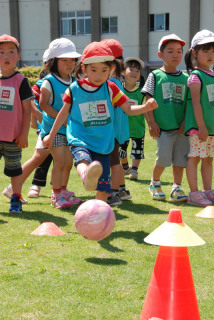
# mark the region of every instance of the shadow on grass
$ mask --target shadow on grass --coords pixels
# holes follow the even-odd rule
[[[5,224],[9,222],[2,220],[1,221],[0,219],[0,224]]]
[[[124,260],[120,259],[104,258],[90,257],[92,258],[87,258],[85,259],[87,262],[99,265],[111,266],[120,265],[125,265],[128,263]]]
[[[137,214],[164,214],[168,213],[168,211],[157,208],[157,206],[155,204],[154,206],[146,204],[140,203],[136,203],[131,200],[127,200],[129,201],[124,201],[121,207],[120,207],[122,210],[124,206],[124,210]],[[156,204],[158,202],[154,203]]]
[[[1,215],[5,217],[15,218],[27,220],[35,220],[41,222],[39,223],[48,222],[52,222],[56,224],[58,226],[65,226],[69,223],[67,223],[68,220],[59,216],[55,216],[44,211],[23,211],[22,214],[13,214],[13,215],[10,213],[0,212],[0,216]],[[69,212],[71,211],[65,210]]]
[[[147,180],[139,179],[137,180],[132,181],[137,184],[147,185],[148,187],[148,189],[151,182],[151,180]],[[165,181],[161,181],[161,185],[163,186],[163,185],[167,186],[173,184],[171,183],[166,181],[165,183]]]
[[[148,234],[143,231],[115,231],[117,232],[112,232],[110,236],[105,239],[101,241],[99,241],[100,246],[105,249],[111,252],[123,252],[123,250],[116,247],[111,244],[110,242],[116,239],[121,238],[127,239],[129,240],[133,240],[139,244],[145,244],[144,239]]]

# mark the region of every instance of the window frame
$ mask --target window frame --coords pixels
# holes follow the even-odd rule
[[[91,11],[89,10],[81,10],[83,11],[77,10],[79,11],[64,11],[60,12],[60,35],[63,36],[84,36],[91,35]],[[78,28],[80,30],[81,26],[83,28],[83,32],[78,32]],[[69,32],[64,32],[65,29],[69,30],[67,31]],[[85,23],[89,21],[89,24]],[[88,29],[90,29],[89,32],[88,31],[87,33]],[[62,25],[65,23],[65,26]]]
[[[159,13],[155,14],[149,14],[149,32],[160,32],[169,31],[169,13]],[[162,15],[164,19],[163,27],[164,25],[163,29],[160,29],[156,28],[156,22],[157,16],[159,16]]]
[[[116,16],[110,16],[108,17],[101,17],[101,35],[114,34],[118,34],[118,17]],[[107,32],[103,32],[103,25],[104,19],[107,19],[108,21],[108,30]],[[110,20],[114,20],[112,19],[116,19],[116,23],[117,24],[113,25],[113,21]],[[116,28],[116,31],[115,32],[111,30],[113,29],[111,28]]]

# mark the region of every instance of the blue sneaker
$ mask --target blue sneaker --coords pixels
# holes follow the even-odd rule
[[[14,194],[11,196],[10,203],[10,207],[9,212],[12,213],[22,213],[22,203],[20,201],[20,196],[18,194]]]

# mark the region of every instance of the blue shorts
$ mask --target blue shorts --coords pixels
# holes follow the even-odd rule
[[[88,162],[89,163],[96,160],[100,162],[101,163],[103,168],[103,172],[101,176],[98,181],[97,190],[103,192],[105,192],[109,194],[111,193],[111,189],[110,168],[110,156],[109,154],[105,155],[94,152],[82,146],[69,146],[69,148],[72,154],[75,161],[75,166],[77,166],[79,162],[83,161],[84,160]]]

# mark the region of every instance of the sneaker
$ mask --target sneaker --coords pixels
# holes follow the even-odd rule
[[[39,195],[41,188],[40,186],[32,185],[28,194],[28,197],[31,198],[38,198],[39,196]]]
[[[138,178],[138,171],[133,169],[130,170],[129,179],[133,180],[137,180]]]
[[[20,196],[17,194],[13,194],[11,197],[10,201],[10,205],[9,212],[12,213],[22,213],[22,204],[20,200]]]
[[[63,194],[52,194],[51,199],[51,205],[58,209],[67,208],[71,208],[72,204],[68,201],[67,202]]]
[[[11,199],[12,193],[13,193],[11,184],[7,187],[6,187],[2,193],[4,196],[10,199]],[[22,197],[22,196],[21,194],[20,200],[22,204],[27,204],[28,202],[27,200]]]
[[[74,193],[67,190],[63,191],[62,190],[62,194],[65,198],[65,200],[69,202],[73,205],[82,203],[82,200],[79,198],[74,197],[72,194],[74,194]]]
[[[214,190],[207,190],[203,191],[203,192],[208,200],[212,202],[213,204],[214,202]]]
[[[204,192],[200,191],[195,191],[197,192],[190,192],[188,198],[187,203],[190,204],[198,206],[200,206],[204,207],[212,205],[212,202],[209,200],[207,198]]]
[[[164,193],[161,188],[161,185],[156,185],[150,184],[149,189],[150,194],[151,194],[153,199],[158,200],[165,200],[166,198],[166,197]]]
[[[118,193],[113,193],[112,195],[108,196],[107,200],[107,204],[109,204],[111,206],[115,206],[122,205],[122,202],[120,197]]]
[[[173,189],[170,195],[170,201],[179,202],[186,202],[188,198],[189,197],[185,195],[184,190],[183,192],[180,188],[177,188]]]
[[[127,200],[131,198],[131,196],[130,191],[126,188],[122,188],[124,189],[120,189],[118,194],[119,194],[120,199],[123,200]]]
[[[87,191],[95,191],[97,188],[98,180],[102,174],[103,170],[101,163],[98,161],[93,161],[88,165],[86,169],[82,174],[81,178],[83,183],[86,190]]]
[[[129,175],[131,170],[131,166],[129,165],[127,169],[124,169],[123,167],[124,176],[127,175]]]

